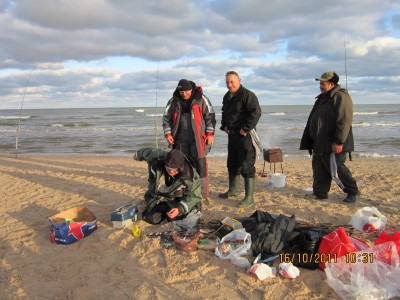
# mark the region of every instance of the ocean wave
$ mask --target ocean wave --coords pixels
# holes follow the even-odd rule
[[[0,145],[0,149],[2,150],[6,150],[15,149],[15,145]]]
[[[17,126],[18,122],[2,122],[1,124],[0,122],[0,126]]]
[[[122,118],[126,117],[129,118],[133,117],[131,115],[127,115],[123,113],[108,113],[110,114],[105,114],[102,116],[107,117],[115,117]],[[93,119],[101,119],[99,118],[94,118],[93,116]]]
[[[142,134],[143,132],[144,136],[149,135],[148,131],[152,131],[157,132],[162,136],[162,128],[161,124],[157,130],[154,126],[148,126],[144,127],[140,126],[132,127],[94,127],[95,125],[94,124],[90,124],[86,125],[75,123],[70,123],[66,124],[62,123],[57,123],[55,124],[50,125],[51,127],[64,128],[71,128],[82,127],[82,129],[86,132],[114,132],[133,131],[137,132],[136,137],[140,136],[141,132]],[[150,135],[153,136],[153,134]]]
[[[276,112],[274,113],[268,113],[268,115],[275,116],[282,116],[287,115],[283,112]]]
[[[377,115],[380,113],[378,112],[354,112],[354,115]]]
[[[56,127],[83,127],[94,126],[94,125],[89,123],[83,122],[71,123],[73,122],[69,122],[65,123],[58,123],[52,124],[49,126]]]
[[[264,132],[269,133],[276,132],[291,131],[295,131],[304,130],[305,126],[306,125],[287,125],[283,124],[279,125],[273,125],[267,124],[263,123],[265,124],[258,124],[257,131],[259,135]]]
[[[15,120],[24,119],[29,119],[33,117],[31,116],[0,116],[0,119],[17,119]]]
[[[396,154],[388,154],[370,153],[352,153],[353,158],[354,157],[358,157],[375,158],[381,158],[400,157],[400,155]]]
[[[1,129],[0,132],[16,132],[16,129],[10,130],[12,129],[7,129],[5,130]]]
[[[366,122],[361,122],[363,123],[354,123],[353,122],[352,127],[367,127],[374,126],[370,123]]]
[[[396,154],[388,154],[368,153],[358,153],[352,152],[352,156],[354,157],[373,158],[400,158],[400,155]],[[295,153],[286,154],[286,153],[282,156],[288,158],[305,157],[309,158],[309,155],[305,153],[299,153],[293,154]],[[211,157],[225,157],[227,156],[227,152],[212,152],[212,151],[206,156]],[[263,160],[262,154],[260,154],[260,156],[258,160],[261,161]]]
[[[400,122],[371,122],[373,123],[367,122],[361,122],[363,123],[358,123],[351,125],[354,127],[398,127],[400,126]]]
[[[164,115],[162,114],[146,114],[147,117],[161,117]]]
[[[142,109],[135,109],[136,112],[144,112],[146,110]]]

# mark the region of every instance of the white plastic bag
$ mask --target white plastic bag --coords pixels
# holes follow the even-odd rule
[[[249,261],[244,257],[235,257],[229,260],[235,265],[243,269],[247,269],[251,267],[251,265]]]
[[[393,242],[388,242],[357,252],[349,253],[327,263],[326,264],[325,272],[327,277],[327,283],[342,299],[386,299],[400,296],[400,286],[397,279],[400,278],[400,269],[399,258],[396,246]],[[388,254],[391,256],[392,265],[386,263]]]
[[[261,281],[271,277],[275,277],[275,270],[266,264],[262,263],[255,263],[249,268],[247,272],[254,277],[258,278]]]
[[[283,262],[279,264],[279,272],[284,278],[289,279],[293,279],[297,278],[300,274],[300,270],[295,266],[291,263],[287,263]]]
[[[239,257],[243,255],[252,255],[251,248],[251,235],[243,229],[238,229],[231,232],[223,237],[217,244],[215,251],[215,255],[223,259],[231,259]]]
[[[193,210],[182,220],[173,221],[174,229],[176,231],[188,231],[193,229],[197,224],[202,215],[201,211]]]
[[[382,232],[385,228],[387,222],[387,218],[379,212],[377,208],[373,207],[364,207],[357,211],[352,217],[349,223],[351,225],[356,229],[363,232],[373,233],[374,232]]]

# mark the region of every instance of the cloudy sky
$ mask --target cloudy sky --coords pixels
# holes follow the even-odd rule
[[[219,106],[226,91],[224,73],[229,70],[237,70],[242,78],[242,84],[256,93],[261,104],[312,104],[320,89],[314,78],[329,70],[335,70],[341,78],[340,83],[348,88],[355,103],[400,103],[400,2],[396,0],[339,0],[326,2],[315,0],[191,0],[18,0],[10,1],[0,0],[0,109],[19,109],[23,103],[23,108],[102,107],[164,106],[181,78],[193,80],[201,86],[214,105]]]

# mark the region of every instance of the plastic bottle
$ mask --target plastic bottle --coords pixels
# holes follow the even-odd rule
[[[134,238],[140,238],[141,234],[141,232],[138,226],[137,225],[133,225],[132,230],[132,234]]]

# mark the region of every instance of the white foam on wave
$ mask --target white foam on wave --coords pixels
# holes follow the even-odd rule
[[[12,129],[7,129],[5,130],[1,129],[0,132],[16,132],[16,129],[10,130]]]
[[[274,113],[270,113],[267,115],[276,116],[282,116],[287,115],[283,112],[276,112]]]
[[[400,122],[387,122],[385,123],[381,122],[372,123],[376,126],[389,127],[396,127],[400,126]]]
[[[358,153],[356,154],[352,154],[353,156],[369,158],[383,158],[396,157],[400,157],[400,155],[396,154],[387,154],[369,153]]]
[[[354,115],[377,115],[380,113],[378,112],[354,112]]]
[[[67,122],[69,123],[57,123],[49,125],[52,127],[86,127],[91,126],[91,124],[84,122],[73,123]]]
[[[33,117],[31,116],[0,116],[0,119],[18,119],[16,120],[21,119],[29,119]]]
[[[400,126],[400,122],[371,122],[373,123],[367,122],[361,122],[363,123],[358,123],[351,125],[354,127],[375,127],[396,127]]]

